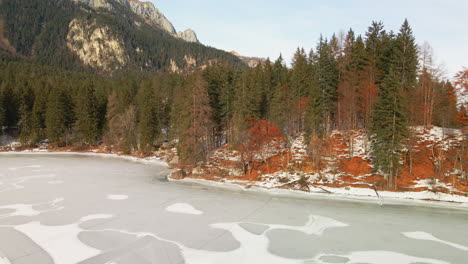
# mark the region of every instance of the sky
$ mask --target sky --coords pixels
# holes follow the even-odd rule
[[[468,67],[468,0],[364,0],[243,0],[231,1],[209,0],[151,0],[155,5],[174,25],[179,32],[189,28],[194,29],[203,44],[228,51],[234,50],[245,56],[269,57],[274,61],[281,53],[288,63],[298,46],[308,50],[315,48],[321,33],[325,37],[329,37],[334,33],[347,32],[350,27],[358,34],[364,34],[373,20],[384,22],[386,30],[398,31],[405,18],[409,20],[418,44],[428,42],[433,48],[436,61],[446,71],[446,77],[450,78],[464,66]]]

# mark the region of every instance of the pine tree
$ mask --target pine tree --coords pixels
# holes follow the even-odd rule
[[[382,22],[373,21],[371,25],[366,33],[366,40],[365,42],[367,58],[367,63],[368,67],[367,69],[369,81],[379,84],[382,77],[383,71],[383,58],[385,54],[387,48],[385,44],[385,40],[387,35],[386,31],[384,30],[384,26]]]
[[[329,133],[331,131],[336,113],[336,108],[338,80],[338,72],[337,63],[333,55],[332,50],[327,40],[321,38],[318,45],[316,62],[315,64],[315,68],[318,80],[318,87],[312,89],[308,110],[308,124],[305,126],[309,126],[308,131],[314,131],[322,136]],[[320,112],[323,116],[321,117],[315,116]]]
[[[31,134],[33,133],[32,120],[32,115],[31,115],[34,102],[34,94],[29,84],[25,83],[21,90],[21,98],[19,112],[20,118],[19,122],[20,130],[19,140],[22,145],[27,146],[31,146]]]
[[[58,146],[60,146],[64,144],[68,144],[67,136],[70,130],[71,122],[71,115],[72,110],[70,105],[72,100],[67,96],[66,92],[57,87],[58,88],[51,89],[48,97],[46,110],[45,115],[46,135],[50,142]]]
[[[408,103],[412,106],[416,106],[421,95],[418,96],[416,87],[417,83],[417,74],[419,61],[418,48],[415,41],[411,27],[410,27],[407,19],[406,18],[395,40],[393,46],[391,56],[389,56],[390,62],[396,75],[398,76],[401,87],[405,94],[405,96],[409,98]],[[415,114],[416,111],[412,110],[409,116],[411,124],[417,124]]]
[[[415,37],[413,36],[413,32],[409,24],[406,18],[395,41],[393,49],[392,63],[394,66],[394,70],[399,79],[399,82],[405,92],[412,90],[416,85],[417,81],[418,59],[418,48],[415,41]]]
[[[298,48],[294,56],[292,64],[291,79],[291,85],[295,98],[301,98],[309,96],[310,92],[310,75],[308,61],[307,56],[303,48],[301,49]]]
[[[5,101],[3,93],[3,88],[0,84],[0,129],[2,129],[2,127],[6,125],[6,116]]]
[[[35,95],[34,102],[31,114],[31,125],[32,131],[30,137],[31,143],[34,145],[38,143],[45,138],[45,116],[47,101],[47,93],[46,89],[37,89]]]
[[[389,187],[396,187],[396,181],[395,179],[398,175],[402,160],[401,150],[404,139],[408,136],[407,119],[407,111],[405,107],[403,92],[399,77],[392,68],[383,81],[379,96],[376,103],[372,121],[371,136],[372,142],[371,149],[375,171],[381,171],[387,179]]]
[[[139,119],[139,134],[140,148],[143,152],[148,153],[152,151],[154,147],[154,143],[158,134],[158,106],[155,93],[154,91],[155,89],[150,81],[144,81],[140,90],[139,99],[139,108],[140,112]]]
[[[99,136],[99,122],[97,100],[95,94],[95,89],[93,83],[89,83],[81,87],[75,99],[76,100],[75,107],[75,116],[76,120],[74,124],[74,129],[78,136],[79,142],[86,144],[95,144]]]

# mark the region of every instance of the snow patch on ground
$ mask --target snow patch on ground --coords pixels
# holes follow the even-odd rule
[[[418,240],[424,240],[431,241],[447,245],[454,248],[465,251],[468,251],[468,247],[458,244],[443,240],[437,238],[431,234],[423,232],[406,232],[402,234],[406,236],[406,237]]]
[[[202,211],[195,209],[192,205],[184,203],[177,203],[167,207],[166,210],[167,211],[174,213],[188,214],[195,215],[202,215],[203,213]]]
[[[62,198],[58,198],[54,200],[46,203],[32,204],[20,204],[0,206],[0,209],[7,209],[14,210],[14,212],[0,215],[0,219],[18,216],[26,216],[28,217],[40,215],[40,214],[64,209],[64,207],[60,206],[58,206],[58,202],[59,204],[65,200]],[[47,209],[40,210],[34,209],[36,207],[47,207]]]
[[[123,195],[109,194],[108,196],[107,194],[107,199],[112,200],[120,201],[125,200],[127,200],[129,198],[128,195]]]
[[[307,158],[307,154],[305,140],[305,136],[301,135],[292,142],[291,147],[291,152],[292,156],[291,163],[299,163],[304,162]]]

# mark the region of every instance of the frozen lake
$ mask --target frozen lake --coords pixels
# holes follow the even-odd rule
[[[379,205],[377,201],[364,202],[321,199],[294,199],[240,191],[230,191],[195,185],[164,181],[169,170],[161,166],[147,165],[120,159],[80,156],[0,154],[0,264],[66,264],[79,263],[88,264],[191,263],[195,264],[264,263],[270,264],[281,263],[387,263],[391,264],[468,263],[468,210],[408,205]]]

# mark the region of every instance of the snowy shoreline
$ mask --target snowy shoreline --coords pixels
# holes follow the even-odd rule
[[[379,191],[379,194],[382,200],[378,198],[374,190],[369,188],[336,188],[326,187],[326,189],[332,193],[326,193],[322,190],[318,188],[311,188],[310,192],[288,189],[270,188],[252,185],[252,182],[247,181],[237,182],[230,181],[224,182],[202,179],[193,178],[175,179],[171,178],[172,174],[168,174],[167,179],[172,182],[191,183],[203,185],[231,191],[243,191],[255,193],[263,193],[269,195],[280,197],[298,199],[310,199],[319,198],[342,201],[349,201],[373,203],[379,204],[406,205],[416,205],[440,207],[447,207],[468,210],[468,197],[453,195],[442,193],[435,193],[427,191],[415,192],[401,192]],[[65,152],[35,151],[26,150],[28,151],[14,151],[0,152],[0,155],[36,155],[71,156],[82,156],[121,159],[140,163],[148,165],[154,165],[168,168],[169,166],[167,162],[155,156],[145,158],[107,153],[81,152]]]
[[[465,197],[441,193],[439,199],[434,199],[430,194],[438,195],[430,192],[392,192],[384,191],[378,192],[382,200],[377,197],[373,189],[359,188],[352,188],[351,191],[355,191],[354,193],[336,192],[339,190],[345,190],[340,188],[327,188],[331,193],[320,192],[316,191],[307,192],[296,190],[288,189],[268,188],[256,186],[251,186],[247,187],[241,184],[232,182],[222,182],[202,179],[186,178],[178,180],[168,177],[169,181],[185,183],[191,183],[233,191],[242,191],[254,193],[262,193],[277,197],[297,199],[313,199],[315,198],[342,201],[357,202],[374,203],[378,205],[416,205],[434,207],[440,208],[440,207],[456,209],[468,210],[468,197]],[[355,190],[362,190],[361,194]],[[249,184],[249,182],[244,183]]]
[[[168,163],[161,159],[157,157],[153,156],[146,158],[140,158],[132,156],[121,155],[109,153],[82,152],[64,152],[42,151],[33,151],[27,150],[25,151],[9,151],[1,152],[0,150],[0,155],[52,155],[63,156],[67,155],[72,156],[84,156],[108,158],[124,159],[125,160],[141,163],[149,165],[154,165],[166,167],[169,167]]]

